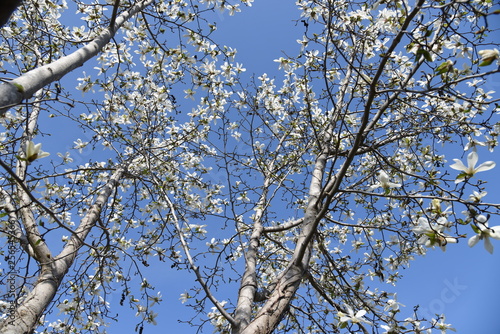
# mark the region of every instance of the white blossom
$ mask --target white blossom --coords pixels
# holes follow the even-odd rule
[[[400,304],[402,303],[397,302],[396,298],[396,294],[394,294],[394,298],[387,300],[387,303],[385,307],[384,306],[384,311],[386,312],[390,310],[394,312],[396,312],[400,310],[400,306],[404,307],[406,305]]]
[[[189,294],[188,292],[185,292],[181,294],[179,299],[183,305],[188,299],[192,298]]]
[[[337,314],[340,318],[340,322],[363,323],[371,324],[371,322],[365,319],[364,316],[367,312],[364,310],[360,310],[355,313],[354,312],[352,308],[346,305],[345,307],[346,307],[348,313],[346,314],[342,312],[338,312],[338,314]]]
[[[382,170],[378,172],[377,178],[378,182],[371,186],[370,186],[369,190],[371,191],[380,187],[384,188],[382,189],[387,189],[401,187],[401,184],[390,182],[390,180],[388,174],[384,171]]]
[[[210,242],[206,242],[206,246],[208,247],[210,252],[214,252],[221,249],[220,248],[218,245],[220,243],[215,238],[211,238]]]
[[[487,194],[487,192],[485,191],[480,192],[476,191],[472,191],[474,192],[470,195],[468,200],[472,202],[476,202],[477,203],[481,202],[482,198],[486,196]]]
[[[451,324],[448,324],[444,323],[445,319],[445,315],[441,315],[438,320],[434,319],[432,319],[431,323],[433,327],[437,328],[437,329],[441,330],[441,334],[445,334],[447,330],[456,331],[455,329],[451,327]],[[439,319],[439,323],[438,321]]]
[[[481,50],[478,52],[481,57],[481,61],[480,66],[486,66],[491,64],[494,60],[499,59],[500,55],[499,49],[493,49]]]
[[[451,225],[450,224],[445,217],[439,217],[435,223],[430,223],[426,217],[420,217],[417,221],[417,225],[412,229],[416,234],[420,236],[416,243],[426,246],[424,247],[433,247],[437,244],[444,252],[446,249],[446,245],[449,243],[456,243],[458,242],[457,238],[446,235],[442,232]]]
[[[42,145],[41,143],[35,144],[31,141],[26,142],[25,151],[25,160],[29,162],[30,163],[37,159],[43,158],[49,156],[50,154],[41,150]]]
[[[463,182],[467,178],[469,178],[473,176],[477,173],[482,171],[486,171],[492,169],[496,166],[496,163],[492,161],[488,161],[481,164],[477,167],[475,167],[477,163],[478,159],[478,155],[475,150],[468,154],[467,161],[467,167],[461,160],[457,159],[452,159],[455,163],[449,166],[452,168],[463,172],[458,175],[455,183]]]
[[[490,239],[491,238],[498,240],[500,240],[500,226],[489,227],[488,224],[487,217],[483,215],[478,215],[475,219],[477,222],[473,229],[478,233],[469,239],[468,244],[471,247],[475,246],[480,240],[484,240],[484,246],[487,251],[491,254],[493,254],[493,246]]]
[[[283,57],[278,58],[280,59],[276,59],[273,61],[279,63],[279,69],[283,69],[288,72],[289,71],[292,69],[292,64],[291,60],[288,59]]]

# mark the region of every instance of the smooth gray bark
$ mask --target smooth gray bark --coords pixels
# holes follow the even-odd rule
[[[84,240],[96,223],[111,194],[115,191],[124,172],[124,169],[120,168],[113,175],[105,186],[88,212],[82,220],[81,223],[59,255],[53,258],[48,251],[45,259],[41,259],[38,253],[37,258],[41,267],[41,271],[36,283],[25,299],[16,307],[15,312],[0,323],[0,334],[14,334],[31,333],[37,326],[39,319],[56,294],[59,286],[65,275],[73,263],[79,249],[83,246]]]
[[[257,334],[272,333],[283,317],[286,313],[295,294],[307,272],[309,261],[311,256],[312,240],[309,236],[314,233],[317,223],[319,220],[318,213],[319,201],[322,188],[323,179],[327,158],[327,154],[323,154],[318,157],[315,165],[310,186],[308,205],[305,214],[302,230],[297,242],[294,253],[289,265],[276,281],[276,284],[267,301],[254,318],[244,327],[233,330],[233,333],[244,334]],[[250,317],[250,313],[246,316]]]
[[[87,61],[97,55],[101,50],[113,37],[118,29],[133,16],[142,10],[153,2],[152,0],[145,0],[138,3],[117,17],[113,29],[107,27],[92,41],[76,51],[49,64],[34,69],[11,81],[0,84],[0,117],[4,115],[10,107],[12,107],[31,97],[37,91],[53,82],[58,80],[76,68],[81,66]]]

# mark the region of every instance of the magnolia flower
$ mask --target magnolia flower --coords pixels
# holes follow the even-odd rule
[[[465,166],[461,160],[457,159],[452,159],[455,163],[449,166],[456,170],[463,171],[460,173],[454,183],[459,183],[464,181],[466,177],[471,177],[477,173],[482,171],[486,171],[491,169],[495,167],[496,163],[492,161],[488,161],[479,165],[480,166],[476,167],[475,166],[478,160],[478,155],[476,151],[472,151],[472,152],[468,154],[467,160],[468,162],[468,166]]]
[[[473,138],[472,138],[467,139],[469,140],[465,147],[464,146],[464,151],[468,151],[470,148],[474,148],[473,149],[477,146],[486,146],[486,143]]]
[[[446,249],[446,245],[449,243],[456,243],[458,242],[457,238],[445,235],[446,234],[441,233],[450,225],[446,218],[442,217],[439,218],[436,223],[430,224],[426,217],[420,217],[417,222],[417,226],[413,227],[413,232],[420,236],[416,243],[423,245],[427,247],[433,247],[437,244],[444,252]]]
[[[478,66],[486,66],[491,64],[492,62],[500,57],[500,53],[498,49],[490,49],[486,50],[481,50],[478,52],[481,57],[481,62]]]
[[[276,59],[272,61],[279,63],[279,69],[283,69],[282,68],[286,71],[290,71],[292,67],[292,64],[291,60],[288,59],[283,57],[278,58],[280,59]]]
[[[206,242],[206,246],[208,247],[211,252],[219,250],[221,248],[218,245],[219,242],[214,238],[212,238],[210,242]]]
[[[439,330],[441,330],[441,334],[446,334],[448,330],[455,331],[456,333],[456,329],[452,327],[451,328],[451,324],[447,324],[443,321],[445,321],[445,316],[443,315],[441,315],[438,320],[434,319],[431,320],[431,323],[433,327]],[[439,323],[438,321],[439,319]]]
[[[384,311],[386,312],[390,310],[394,312],[396,312],[400,310],[400,306],[404,306],[402,307],[406,306],[396,301],[396,294],[394,294],[394,298],[392,299],[387,300],[387,303],[385,307],[384,306]]]
[[[480,192],[476,191],[473,191],[473,194],[469,195],[469,201],[477,203],[481,202],[482,198],[487,195],[487,192],[485,191]]]
[[[390,326],[388,325],[381,325],[381,328],[385,330],[386,331],[382,333],[384,334],[398,333],[399,327],[395,324],[391,324]]]
[[[149,311],[146,318],[144,319],[149,323],[150,323],[154,325],[157,325],[157,323],[155,319],[158,315],[158,314],[151,311]]]
[[[364,316],[367,312],[364,310],[358,310],[355,315],[354,312],[350,307],[346,305],[346,307],[348,314],[346,314],[342,312],[338,312],[338,316],[340,317],[340,322],[344,323],[349,321],[353,323],[364,323],[371,324],[371,322],[365,319]]]
[[[151,305],[152,306],[162,301],[162,296],[160,292],[159,293],[158,291],[156,296],[149,296],[148,298],[151,302],[150,306]]]
[[[478,215],[475,219],[477,222],[473,228],[477,234],[471,237],[468,241],[468,245],[471,247],[475,246],[480,240],[484,240],[484,246],[487,251],[491,254],[493,254],[493,245],[491,244],[490,237],[494,239],[500,240],[500,226],[496,226],[489,228],[487,218],[483,215]]]
[[[371,191],[380,187],[387,189],[399,187],[401,187],[401,184],[393,183],[389,181],[389,177],[385,171],[381,170],[377,175],[377,179],[379,182],[371,186],[370,186],[369,190]]]
[[[43,152],[41,149],[42,144],[40,143],[35,145],[32,141],[28,141],[25,146],[25,160],[29,162],[30,163],[37,159],[43,158],[49,156],[50,154],[46,152]]]
[[[188,299],[192,298],[189,294],[188,292],[185,292],[181,294],[179,299],[183,305],[186,301],[188,301]]]

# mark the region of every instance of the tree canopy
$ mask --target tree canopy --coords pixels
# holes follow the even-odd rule
[[[488,197],[484,176],[496,166],[486,153],[495,149],[499,132],[497,95],[485,88],[488,78],[499,74],[500,54],[492,22],[500,12],[489,0],[393,1],[297,0],[294,21],[302,34],[296,37],[298,54],[285,54],[274,61],[281,72],[272,76],[239,62],[237,49],[216,38],[218,12],[234,15],[252,5],[253,0],[229,1],[222,0],[64,1],[33,1],[23,1],[1,29],[0,146],[2,229],[2,310],[0,333],[106,333],[120,315],[116,307],[127,306],[136,311],[138,332],[143,332],[162,311],[162,294],[150,283],[150,268],[167,265],[173,271],[191,274],[194,281],[179,298],[190,313],[183,320],[195,328],[223,333],[420,333],[452,329],[443,316],[428,318],[415,310],[413,318],[403,317],[393,289],[411,260],[433,248],[452,248],[461,238],[471,246],[481,243],[492,254],[495,239],[500,239],[500,226],[489,226],[490,217],[498,215],[500,206]],[[43,151],[49,140],[60,141],[61,151]],[[107,296],[118,291],[121,299],[110,303]],[[464,156],[456,155],[451,146],[463,148]]]

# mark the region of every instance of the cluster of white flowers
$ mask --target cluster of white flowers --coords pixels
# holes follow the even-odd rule
[[[68,152],[58,154],[65,164],[79,164],[60,172],[54,160],[37,170],[39,175],[28,178],[44,203],[67,228],[89,216],[89,210],[116,170],[132,161],[103,209],[107,216],[95,224],[98,233],[85,256],[100,265],[94,274],[86,272],[67,285],[73,298],[61,297],[60,312],[78,317],[86,311],[86,327],[98,330],[98,311],[82,309],[86,297],[105,309],[110,306],[99,296],[113,282],[125,285],[129,301],[143,321],[155,323],[156,314],[148,307],[161,301],[161,294],[149,296],[150,284],[145,278],[133,288],[123,263],[148,266],[151,259],[170,259],[177,268],[197,268],[193,262],[217,256],[223,268],[203,263],[203,276],[209,278],[246,268],[237,259],[255,260],[254,273],[237,277],[254,277],[255,288],[270,285],[290,266],[288,260],[300,252],[308,262],[310,277],[319,299],[336,298],[335,303],[353,302],[334,312],[324,303],[311,303],[311,314],[335,312],[340,326],[379,326],[389,334],[401,329],[395,319],[402,306],[390,292],[368,290],[366,276],[394,285],[400,275],[398,270],[427,248],[442,248],[466,236],[451,228],[469,224],[474,232],[467,241],[471,247],[483,240],[486,251],[493,253],[492,239],[500,239],[500,226],[490,227],[483,200],[487,193],[476,182],[478,173],[495,168],[493,160],[478,165],[477,147],[495,148],[500,127],[482,123],[493,93],[485,88],[479,67],[499,63],[500,53],[496,48],[479,49],[471,40],[480,37],[457,23],[474,21],[455,8],[465,8],[465,1],[451,1],[434,13],[435,5],[412,8],[403,2],[378,1],[356,2],[341,0],[300,0],[295,3],[301,13],[299,27],[306,31],[297,41],[301,52],[295,57],[284,55],[273,61],[281,74],[260,74],[249,89],[240,80],[246,70],[236,59],[236,49],[215,44],[212,35],[218,28],[199,15],[217,9],[233,15],[254,0],[228,1],[218,0],[150,2],[137,20],[129,19],[95,59],[95,72],[82,72],[75,88],[84,94],[80,115],[64,116],[83,130],[69,140]],[[22,58],[2,46],[2,55],[17,68],[32,68],[46,61],[45,52],[54,57],[95,36],[107,25],[110,0],[105,4],[75,4],[86,25],[61,30],[57,19],[65,5],[39,1],[40,8],[51,15],[46,26],[53,31],[51,46],[24,47]],[[467,164],[456,158],[450,167],[436,143],[450,146],[458,132],[467,138]],[[18,142],[27,142],[17,157],[23,166],[50,155],[31,140],[36,133],[33,129]],[[217,331],[227,331],[230,323],[215,306],[207,315]],[[179,295],[182,304],[196,300],[211,287],[207,285]],[[91,148],[106,148],[102,161],[85,163]],[[4,37],[27,36],[14,24],[3,29]],[[430,320],[431,327],[444,331],[453,329],[442,318]],[[407,319],[417,332],[431,331],[417,320]],[[46,227],[40,218],[41,235],[48,235],[62,226]],[[23,112],[9,118],[16,125],[26,124]],[[457,206],[466,206],[465,219],[459,220]],[[284,215],[292,217],[307,212],[303,220],[274,217]],[[61,321],[48,325],[55,330],[65,330]],[[63,241],[68,246],[73,238],[64,231]],[[210,219],[226,224],[221,232]],[[18,132],[9,130],[4,137],[14,139]],[[409,10],[419,19],[407,23]],[[450,180],[448,167],[460,173]],[[259,245],[253,259],[247,249]],[[35,216],[44,217],[44,210],[34,210]],[[305,239],[313,242],[295,249]],[[118,13],[128,13],[123,3]],[[480,6],[476,0],[466,6]],[[92,132],[85,140],[83,131]]]
[[[437,245],[444,251],[448,243],[458,243],[458,238],[446,235],[443,232],[451,227],[452,223],[448,222],[446,218],[442,217],[438,218],[436,222],[430,223],[426,217],[420,217],[417,222],[417,225],[413,227],[413,231],[420,236],[417,242],[422,245],[429,247],[433,247]]]

